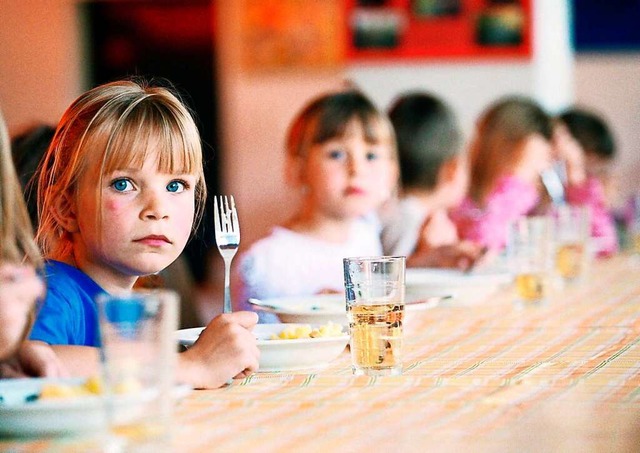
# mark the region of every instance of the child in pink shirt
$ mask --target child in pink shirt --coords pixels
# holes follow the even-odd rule
[[[552,145],[551,147],[552,127],[551,119],[537,103],[525,97],[511,96],[500,100],[489,107],[480,117],[470,151],[470,182],[468,195],[457,208],[452,210],[451,217],[457,227],[461,239],[471,240],[491,250],[499,251],[506,244],[508,225],[519,217],[533,212],[539,204],[541,197],[540,173],[551,165]]]
[[[607,198],[607,188],[611,189],[612,183],[610,164],[615,156],[615,145],[612,134],[605,121],[595,113],[579,108],[575,108],[566,111],[559,116],[554,131],[554,143],[557,157],[566,163],[567,181],[566,197],[570,204],[588,206],[591,214],[591,235],[594,240],[598,256],[608,256],[618,251],[618,243],[614,219]]]

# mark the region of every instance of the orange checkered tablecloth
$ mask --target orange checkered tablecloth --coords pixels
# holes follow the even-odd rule
[[[514,303],[514,295],[508,287],[484,300],[453,301],[440,307],[411,313],[406,325],[405,368],[402,376],[377,378],[352,376],[347,351],[328,367],[310,374],[257,374],[219,390],[194,392],[177,409],[176,445],[189,451],[350,451],[449,451],[458,449],[488,451],[557,449],[592,451],[640,446],[640,349],[640,266],[625,255],[595,264],[588,282],[554,292],[545,305],[524,307]]]
[[[260,373],[217,390],[191,392],[177,407],[172,451],[310,452],[425,451],[636,451],[640,446],[640,265],[624,255],[594,264],[587,282],[554,292],[545,305],[525,307],[514,303],[514,292],[509,287],[483,300],[455,300],[439,307],[412,312],[407,319],[405,334],[405,368],[402,376],[372,378],[352,375],[347,352],[327,367],[310,373]],[[23,451],[17,443],[15,451]]]

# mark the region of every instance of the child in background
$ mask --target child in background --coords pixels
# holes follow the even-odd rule
[[[241,256],[234,284],[234,302],[237,307],[245,307],[249,297],[262,298],[301,295],[343,291],[342,258],[350,256],[382,255],[380,228],[376,213],[389,198],[397,183],[398,172],[394,133],[387,117],[381,112],[358,90],[324,94],[310,102],[297,116],[289,129],[286,150],[286,175],[288,183],[301,192],[302,202],[297,212],[285,225],[275,227],[270,235],[260,240]]]
[[[448,210],[461,202],[465,195],[468,181],[466,159],[462,152],[462,136],[452,110],[435,96],[427,93],[411,92],[398,97],[391,106],[389,116],[395,130],[398,148],[402,194],[393,218],[384,228],[382,238],[385,255],[407,255],[407,266],[422,266],[468,268],[481,255],[481,247],[471,242],[459,240],[456,227],[448,216]]]
[[[575,107],[558,116],[554,130],[554,143],[557,156],[566,166],[566,197],[569,204],[589,206],[591,216],[591,235],[596,242],[598,256],[608,256],[619,250],[615,224],[610,201],[616,194],[610,166],[615,156],[615,143],[611,132],[603,118],[593,112]]]
[[[206,195],[200,138],[192,117],[177,97],[165,88],[148,86],[129,81],[122,81],[102,85],[83,94],[64,113],[39,171],[38,200],[40,219],[37,238],[47,260],[48,293],[30,338],[52,345],[73,375],[92,375],[97,372],[98,316],[94,298],[101,293],[131,290],[139,277],[160,272],[179,256],[201,214]],[[234,376],[242,376],[257,369],[259,352],[251,329],[258,320],[254,313],[240,312],[215,317],[190,349],[179,355],[178,379],[197,387],[218,387]]]
[[[36,270],[42,266],[42,259],[33,238],[32,229],[19,181],[14,169],[10,152],[8,134],[1,112],[0,115],[0,377],[12,377],[28,375],[37,376],[53,376],[64,375],[64,371],[54,352],[48,346],[35,344],[25,340],[33,322],[36,302],[44,296],[45,288],[43,280],[38,276]]]
[[[533,211],[537,206],[543,192],[540,183],[540,173],[551,166],[552,144],[552,123],[549,117],[537,103],[525,97],[511,96],[500,100],[489,107],[481,116],[477,124],[476,133],[470,148],[470,181],[469,194],[460,205],[451,212],[452,219],[456,224],[461,238],[471,240],[494,251],[499,251],[506,244],[508,225],[514,220]]]

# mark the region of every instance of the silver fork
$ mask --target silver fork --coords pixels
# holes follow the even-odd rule
[[[223,313],[228,313],[232,312],[230,293],[230,269],[232,260],[236,253],[239,246],[240,238],[240,228],[233,196],[220,196],[218,201],[217,197],[214,197],[214,220],[216,244],[225,264],[224,297]]]

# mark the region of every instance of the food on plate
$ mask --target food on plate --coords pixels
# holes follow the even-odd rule
[[[93,376],[82,382],[76,384],[62,383],[47,383],[42,386],[36,400],[42,400],[64,399],[93,395],[100,395],[104,393],[104,389],[101,377]],[[118,395],[130,394],[142,391],[142,384],[135,378],[131,377],[127,377],[114,386],[114,393]]]
[[[91,395],[97,395],[102,393],[102,383],[100,378],[94,376],[89,378],[84,382],[77,384],[51,383],[44,384],[41,388],[38,399],[42,400],[70,398]]]
[[[312,338],[327,337],[340,336],[344,334],[342,325],[331,322],[312,329],[311,325],[305,324],[288,326],[277,334],[272,334],[270,339],[274,340],[287,339],[299,339]]]

